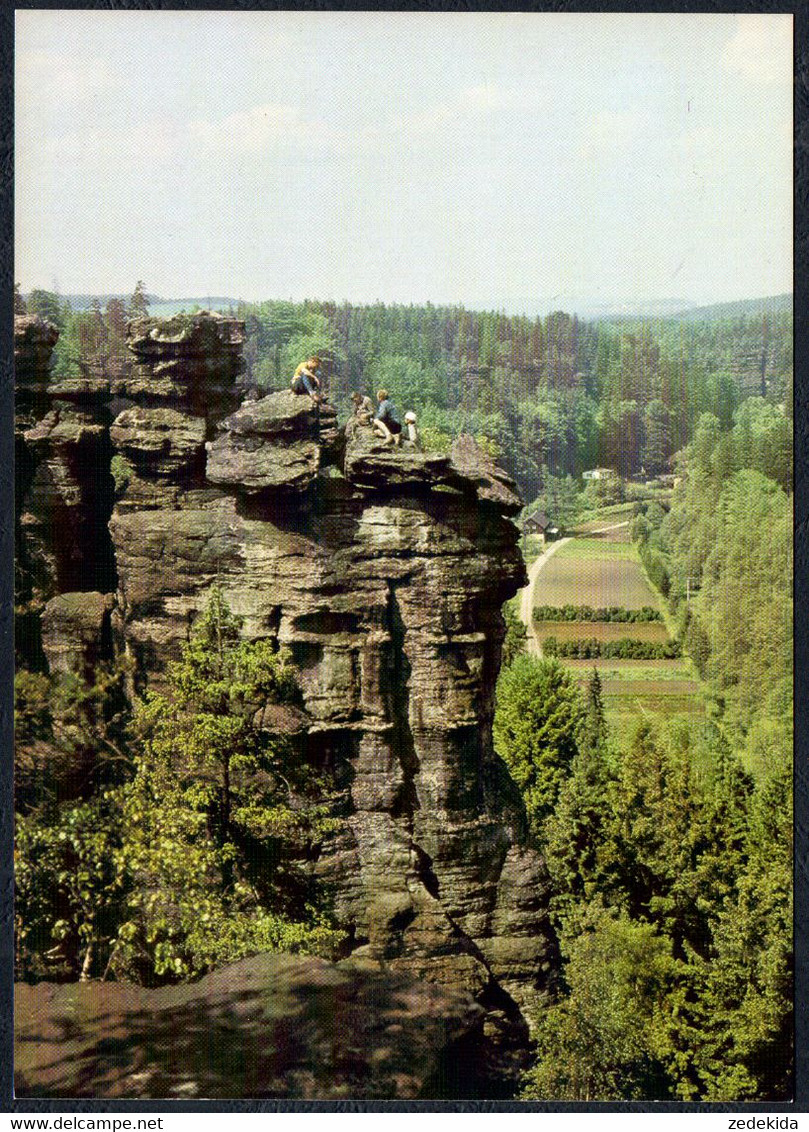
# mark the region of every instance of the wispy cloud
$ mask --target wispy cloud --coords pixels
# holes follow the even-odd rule
[[[426,108],[404,116],[395,123],[403,132],[410,134],[428,134],[445,128],[458,126],[503,111],[516,112],[538,108],[548,100],[548,93],[542,87],[522,88],[505,87],[487,83],[481,83],[462,88],[449,97]]]
[[[29,51],[19,53],[16,60],[16,76],[18,95],[24,106],[30,98],[42,102],[74,103],[95,97],[110,89],[114,81],[113,71],[104,59],[97,57],[78,58],[72,55],[53,51]]]
[[[180,160],[206,162],[209,158],[254,157],[283,148],[298,150],[332,147],[340,142],[339,133],[316,121],[308,121],[295,107],[281,104],[262,104],[219,117],[200,117],[189,120],[168,116],[157,116],[125,128],[90,128],[51,136],[40,148],[54,164],[81,162],[96,171],[110,162],[155,171],[159,165]]]
[[[37,154],[53,168],[78,166],[86,169],[89,176],[97,176],[112,165],[117,168],[138,166],[146,171],[174,158],[188,143],[183,131],[175,121],[163,118],[155,118],[122,128],[88,128],[51,135],[35,147]],[[26,151],[24,144],[21,148],[21,157],[25,159]]]
[[[710,125],[699,126],[683,132],[674,140],[673,150],[676,156],[684,161],[702,163],[726,174],[730,168],[749,167],[757,162],[761,164],[770,164],[791,160],[792,142],[791,124],[787,121],[774,121],[769,119],[762,124],[751,121],[740,121],[734,124],[735,128],[720,129]],[[766,154],[766,161],[761,160]]]
[[[793,21],[790,15],[741,14],[737,18],[737,29],[724,48],[720,60],[722,68],[726,71],[739,74],[751,81],[768,84],[777,83],[792,83],[792,47]]]

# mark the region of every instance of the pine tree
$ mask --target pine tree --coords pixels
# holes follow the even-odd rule
[[[576,738],[583,716],[581,697],[573,681],[556,661],[519,654],[510,666],[502,671],[497,686],[497,708],[494,724],[495,750],[505,762],[521,791],[533,830],[540,835],[543,822],[552,810],[577,750]]]
[[[129,314],[131,318],[135,318],[148,316],[149,310],[149,302],[143,281],[139,280],[131,297],[129,304]]]
[[[338,937],[312,902],[317,898],[304,862],[324,835],[339,824],[329,816],[328,787],[281,735],[263,722],[267,703],[294,703],[297,688],[288,656],[265,641],[241,641],[240,620],[229,611],[220,591],[215,589],[205,613],[198,620],[180,661],[169,667],[166,695],[151,694],[136,714],[135,726],[142,739],[137,772],[125,795],[121,865],[136,881],[129,902],[129,918],[119,931],[113,968],[144,978],[186,977],[255,951],[330,947]]]
[[[700,1037],[694,1061],[702,1081],[702,1095],[709,1101],[762,1098],[785,1101],[790,1098],[793,1061],[792,837],[791,772],[785,767],[759,784],[752,799],[745,846],[747,858],[728,901],[715,903],[714,956],[706,967],[693,1010]]]
[[[607,727],[602,694],[602,685],[597,667],[594,666],[589,680],[587,684],[584,698],[585,712],[580,743],[581,751],[592,752],[597,751],[603,748],[607,740]]]
[[[65,319],[65,311],[59,296],[52,292],[36,289],[30,292],[27,302],[28,314],[37,315],[44,319],[53,323],[58,329],[62,329]]]

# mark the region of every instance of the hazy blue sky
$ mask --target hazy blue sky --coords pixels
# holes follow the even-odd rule
[[[61,11],[16,12],[16,276],[24,290],[57,282],[61,291],[130,291],[141,277],[151,292],[167,296],[310,297],[365,301],[462,302],[470,306],[549,309],[581,296],[596,301],[681,297],[701,303],[777,293],[792,288],[792,20],[790,16],[576,14]]]

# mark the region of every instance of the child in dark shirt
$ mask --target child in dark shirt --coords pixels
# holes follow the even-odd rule
[[[377,394],[378,406],[373,422],[374,429],[384,438],[386,444],[401,445],[402,426],[396,414],[395,406],[389,398],[388,391],[384,389],[380,389]]]

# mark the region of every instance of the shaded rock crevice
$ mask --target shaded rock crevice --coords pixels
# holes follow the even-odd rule
[[[59,334],[53,325],[35,316],[15,317],[16,412],[15,416],[17,581],[17,605],[31,603],[40,610],[45,601],[65,591],[114,591],[117,579],[114,553],[107,525],[113,507],[114,487],[110,466],[112,450],[103,410],[104,397],[108,390],[97,382],[50,381],[50,356]]]

